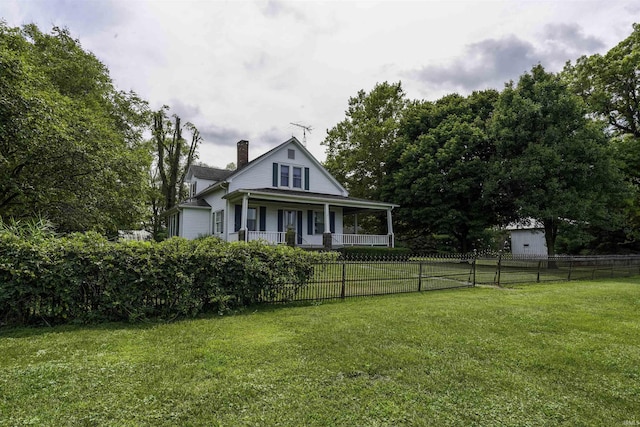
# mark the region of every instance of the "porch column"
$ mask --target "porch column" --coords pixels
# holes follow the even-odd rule
[[[356,212],[354,215],[354,234],[358,234],[358,215]]]
[[[394,236],[393,232],[392,215],[392,208],[388,208],[387,211],[387,224],[388,230],[389,242],[388,246],[390,247],[394,247]]]
[[[332,250],[332,235],[330,227],[330,219],[329,204],[325,203],[324,206],[324,223],[323,244],[324,248],[328,250]]]
[[[248,241],[247,230],[248,208],[248,198],[249,198],[247,194],[243,195],[242,203],[241,222],[241,226],[239,236],[239,240],[244,241]]]
[[[330,223],[329,218],[330,220],[329,204],[324,204],[324,233],[331,233],[330,228]]]

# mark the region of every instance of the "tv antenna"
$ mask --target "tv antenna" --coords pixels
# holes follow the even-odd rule
[[[298,127],[303,129],[303,145],[306,146],[306,134],[308,131],[310,134],[313,128],[310,126],[306,125],[306,126],[299,123],[296,123],[290,122],[290,124]]]

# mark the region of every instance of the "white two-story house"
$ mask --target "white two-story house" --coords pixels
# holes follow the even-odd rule
[[[213,235],[227,241],[242,241],[261,240],[274,244],[285,243],[286,231],[295,232],[295,244],[304,247],[338,247],[355,245],[384,246],[394,247],[392,219],[392,210],[399,205],[383,202],[351,198],[346,190],[311,154],[296,138],[292,138],[257,158],[248,162],[249,142],[244,140],[238,142],[237,170],[232,171],[192,165],[187,172],[186,180],[190,189],[190,198],[172,209],[168,213],[169,236],[182,236],[190,239],[206,235]],[[355,215],[355,231],[357,232],[357,213],[386,212],[387,224],[387,235],[343,234],[343,221],[346,215]]]

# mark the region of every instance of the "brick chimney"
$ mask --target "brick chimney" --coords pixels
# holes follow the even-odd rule
[[[237,170],[243,168],[248,162],[248,148],[249,142],[246,140],[240,140],[237,144]]]

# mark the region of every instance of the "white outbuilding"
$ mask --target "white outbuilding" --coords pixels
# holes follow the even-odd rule
[[[544,228],[543,224],[533,219],[529,219],[520,223],[514,223],[507,225],[506,230],[510,232],[511,244],[511,251],[513,255],[527,255],[546,256],[548,253],[546,244]]]

